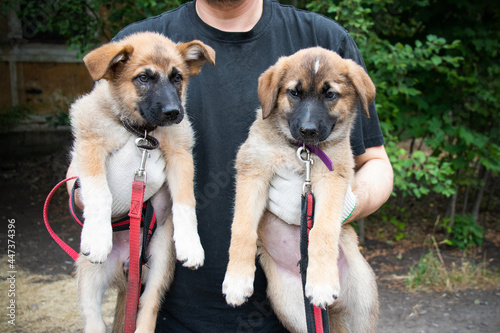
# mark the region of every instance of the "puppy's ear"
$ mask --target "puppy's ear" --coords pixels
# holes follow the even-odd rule
[[[195,40],[190,42],[182,44],[177,45],[177,48],[185,60],[189,68],[190,76],[196,75],[200,72],[203,65],[207,60],[213,65],[215,65],[215,51],[209,46],[198,40]]]
[[[349,63],[348,67],[349,69],[347,74],[355,89],[361,102],[361,104],[365,112],[365,114],[369,119],[369,105],[374,101],[376,93],[376,89],[371,79],[364,69],[364,68],[359,65],[353,61],[349,59],[350,60],[345,60]]]
[[[116,63],[127,61],[134,49],[131,45],[121,45],[117,43],[108,43],[92,51],[85,56],[83,60],[93,80],[97,81],[103,78],[108,80],[114,77],[114,73],[117,68]]]
[[[280,87],[280,82],[283,75],[282,64],[279,60],[277,63],[269,68],[259,77],[258,84],[258,96],[260,104],[262,109],[262,113],[263,119],[267,118],[276,106]]]

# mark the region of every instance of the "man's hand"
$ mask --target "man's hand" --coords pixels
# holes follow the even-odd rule
[[[275,175],[271,181],[269,191],[269,199],[267,203],[267,209],[279,218],[289,224],[300,225],[301,209],[301,197],[304,180],[304,176],[298,174],[290,170],[289,172],[282,172]]]
[[[269,197],[267,208],[271,212],[278,217],[289,224],[300,225],[301,209],[301,197],[304,181],[304,176],[291,171],[282,171],[274,176],[270,184]],[[342,223],[346,222],[353,212],[356,206],[357,200],[349,184],[345,199],[342,219]]]

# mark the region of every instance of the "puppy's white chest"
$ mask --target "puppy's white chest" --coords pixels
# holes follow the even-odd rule
[[[137,149],[135,143],[136,138],[132,136],[122,148],[112,153],[107,159],[106,164],[107,181],[112,194],[113,201],[112,206],[112,215],[119,215],[127,213],[130,207],[131,191],[131,186],[134,179],[135,172],[140,166],[142,154]],[[147,180],[144,199],[147,200],[156,193],[166,180],[166,168],[165,161],[159,149],[149,150],[149,152],[145,167]]]

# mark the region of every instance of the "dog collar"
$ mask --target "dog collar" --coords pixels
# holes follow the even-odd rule
[[[152,125],[148,124],[141,126],[133,125],[128,118],[122,118],[121,121],[124,128],[131,133],[141,138],[141,137],[145,139],[148,143],[137,147],[149,150],[158,148],[159,144],[157,139],[147,134],[147,133],[153,131],[158,127],[156,125]]]
[[[304,146],[319,157],[321,161],[325,164],[329,171],[333,171],[334,169],[333,163],[327,155],[326,153],[316,146],[305,144],[297,140],[296,145],[299,146]]]

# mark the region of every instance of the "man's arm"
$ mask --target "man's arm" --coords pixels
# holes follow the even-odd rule
[[[356,208],[345,223],[351,222],[367,216],[371,214],[381,207],[388,199],[393,189],[393,170],[386,152],[384,146],[377,146],[375,147],[367,148],[365,153],[355,157],[355,167],[356,171],[355,176],[356,186],[354,193],[357,199]]]

